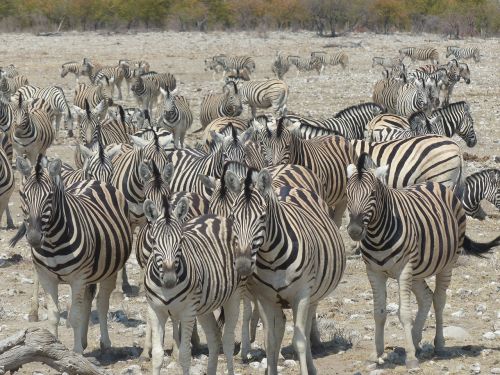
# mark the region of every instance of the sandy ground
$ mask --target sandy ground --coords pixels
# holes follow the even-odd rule
[[[448,42],[435,35],[414,36],[405,34],[387,35],[359,34],[333,39],[320,38],[311,33],[177,33],[167,32],[115,35],[73,32],[57,37],[39,37],[28,34],[0,34],[0,66],[14,63],[33,85],[61,85],[71,102],[75,82],[70,75],[63,80],[59,74],[59,66],[65,62],[90,57],[103,63],[114,64],[119,58],[148,59],[153,70],[160,72],[169,71],[177,77],[180,92],[190,99],[195,118],[193,130],[198,127],[199,104],[204,93],[221,90],[221,82],[204,72],[204,58],[220,53],[253,55],[258,66],[255,78],[271,77],[271,62],[277,49],[289,54],[307,55],[316,50],[335,51],[342,47],[350,56],[349,68],[344,71],[339,67],[329,67],[323,75],[307,74],[296,77],[293,70],[284,77],[290,87],[288,109],[308,116],[326,118],[347,106],[371,100],[372,85],[380,76],[380,69],[371,69],[371,56],[395,55],[400,47],[412,45],[434,45],[440,50],[442,62],[447,43],[480,47],[483,57],[480,63],[470,62],[472,84],[459,83],[455,90],[453,101],[468,100],[473,114],[478,140],[476,148],[467,149],[464,142],[458,140],[463,150],[478,156],[478,160],[466,164],[469,173],[486,166],[498,167],[493,156],[499,155],[500,75],[498,71],[500,39],[476,39]],[[444,374],[489,373],[500,367],[500,256],[498,250],[485,259],[461,257],[449,289],[444,325],[462,327],[469,333],[467,338],[446,340],[450,355],[444,358],[433,357],[431,353],[434,329],[434,313],[430,314],[424,333],[424,353],[421,359],[421,374]],[[393,310],[386,323],[386,363],[376,367],[365,362],[374,345],[371,290],[360,257],[352,256],[348,261],[345,277],[333,295],[320,303],[319,320],[325,349],[314,355],[319,374],[387,373],[401,374],[407,372],[404,366],[402,328],[397,317],[397,282],[389,281],[388,302]],[[139,363],[138,356],[142,350],[146,309],[145,299],[132,295],[111,305],[109,323],[111,338],[116,349],[111,356],[100,356],[98,348],[99,331],[95,312],[89,331],[89,347],[85,354],[96,358],[109,373],[149,373],[150,363]],[[0,340],[24,327],[47,325],[45,308],[40,311],[41,323],[27,322],[32,276],[29,249],[24,239],[15,249],[8,249],[7,241],[14,235],[13,231],[0,230],[1,279],[4,286],[0,291]],[[482,222],[469,218],[467,232],[474,240],[487,241],[499,234],[499,214],[491,204],[484,204],[485,210],[494,216]],[[51,148],[48,154],[72,162],[70,141],[63,139],[61,143]],[[291,339],[293,329],[289,313],[282,353],[286,359],[293,359]],[[265,370],[256,363],[245,364],[237,357],[236,372],[242,374],[260,374]],[[57,373],[44,365],[30,364],[19,371],[23,374],[39,373],[50,374]],[[60,340],[72,348],[72,332],[61,319]],[[15,223],[22,222],[17,189],[11,201]],[[193,361],[192,373],[202,373],[206,365],[206,357],[198,355]],[[282,374],[298,374],[298,365],[288,361],[280,363]],[[133,284],[137,286],[139,271],[134,258],[127,266]],[[63,312],[69,299],[68,286],[61,286],[60,299]],[[179,367],[168,365],[166,358],[164,373],[180,373]],[[354,243],[345,235],[345,220],[342,230],[348,252]],[[262,327],[259,326],[256,350],[262,346]],[[219,373],[225,372],[224,357],[219,357]],[[21,254],[22,261],[9,261],[14,254]],[[262,360],[262,351],[254,350],[257,360]],[[486,333],[495,331],[497,335],[486,335],[489,339],[482,336]],[[334,48],[323,48],[328,44],[336,44]],[[124,104],[133,105],[132,100],[124,100]],[[196,138],[188,136],[189,144]],[[360,41],[361,47],[351,47]],[[45,298],[41,292],[42,306]]]

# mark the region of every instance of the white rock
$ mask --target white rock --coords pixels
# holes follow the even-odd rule
[[[489,340],[493,340],[497,337],[496,336],[494,332],[487,332],[482,335],[482,337],[485,339]]]
[[[252,362],[249,364],[251,368],[258,369],[260,367],[260,363],[258,362]]]
[[[168,369],[173,369],[177,367],[177,362],[173,361],[169,363],[166,367]]]
[[[479,374],[481,372],[481,368],[479,363],[474,363],[474,364],[470,366],[470,372],[473,374]]]
[[[487,311],[487,309],[486,305],[482,304],[479,304],[475,306],[476,313],[477,312],[481,312],[483,313]]]
[[[261,365],[261,368],[267,368],[267,358],[263,358],[260,365]]]
[[[295,360],[288,359],[283,362],[285,367],[290,368],[295,367],[297,364]]]
[[[142,375],[141,368],[139,365],[133,365],[123,369],[120,373],[120,375]]]
[[[443,329],[443,333],[445,338],[449,338],[453,339],[464,340],[470,338],[470,335],[468,331],[461,327],[457,326],[448,326]]]
[[[377,365],[376,363],[372,363],[368,365],[367,365],[366,369],[368,370],[372,370],[376,369]]]
[[[351,314],[349,318],[350,320],[354,320],[363,318],[364,316],[360,314]]]
[[[498,337],[500,337],[500,330],[497,330],[493,333]]]
[[[382,369],[378,369],[370,371],[369,375],[385,375],[386,373],[386,371]]]
[[[395,303],[389,303],[386,307],[387,312],[391,315],[396,315],[399,309],[399,305]]]
[[[32,284],[34,283],[32,279],[24,277],[22,278],[21,279],[21,283],[24,284]]]
[[[347,298],[343,298],[343,301],[341,301],[345,304],[351,304],[355,302],[351,299]]]
[[[500,368],[491,368],[490,371],[491,374],[500,374]]]
[[[463,309],[461,309],[451,314],[452,317],[457,318],[461,318],[465,317],[465,313]]]

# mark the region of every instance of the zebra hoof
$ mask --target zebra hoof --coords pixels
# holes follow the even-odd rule
[[[414,369],[419,368],[419,361],[416,359],[412,359],[408,360],[408,358],[405,362],[406,368],[409,369]]]

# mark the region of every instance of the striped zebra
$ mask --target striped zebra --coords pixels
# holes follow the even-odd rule
[[[271,67],[272,72],[276,75],[277,79],[282,80],[284,76],[289,70],[291,65],[284,55],[282,55],[280,51],[278,51],[274,60]]]
[[[235,263],[238,274],[245,276],[254,276],[247,280],[247,288],[257,297],[259,310],[265,327],[265,344],[267,360],[267,373],[278,374],[277,366],[280,349],[285,327],[285,318],[282,308],[292,308],[294,319],[294,330],[293,345],[299,357],[301,374],[316,373],[312,359],[309,335],[318,302],[331,293],[339,283],[345,268],[345,257],[344,246],[338,229],[328,214],[328,208],[325,202],[316,194],[303,189],[285,187],[275,192],[272,186],[272,178],[268,170],[264,169],[256,175],[251,169],[242,184],[236,179],[226,180],[227,188],[237,195],[232,211],[233,227],[235,232],[237,256]]]
[[[184,96],[176,95],[172,95],[168,89],[164,90],[160,87],[160,91],[163,96],[163,106],[159,122],[174,135],[174,144],[176,148],[184,148],[184,141],[186,133],[193,123],[193,114],[190,108],[188,100]]]
[[[486,169],[475,173],[466,177],[462,200],[465,211],[466,214],[483,221],[486,217],[486,214],[479,204],[484,199],[495,205],[496,208],[500,210],[500,169]]]
[[[288,86],[284,81],[277,79],[269,79],[265,80],[261,80],[243,81],[239,80],[235,81],[239,92],[242,98],[242,103],[248,105],[251,111],[252,117],[256,117],[257,108],[262,109],[272,108],[273,112],[279,116],[280,116],[286,112],[286,106],[289,90]],[[230,82],[227,79],[226,82]]]
[[[402,116],[409,116],[414,113],[421,111],[430,112],[435,105],[439,103],[436,82],[429,82],[418,79],[411,83],[405,83],[399,87],[396,93],[396,105],[394,109],[395,113]]]
[[[74,107],[77,114],[77,122],[79,126],[82,116],[82,112],[77,109],[85,109],[86,104],[84,103],[88,102],[91,110],[98,106],[103,100],[105,109],[101,113],[101,119],[103,118],[109,107],[113,105],[113,100],[110,91],[109,85],[97,84],[99,85],[89,85],[82,83],[80,83],[76,86],[73,101]]]
[[[344,70],[346,68],[349,60],[347,53],[342,51],[336,52],[329,56],[326,52],[322,51],[314,51],[310,53],[311,59],[319,59],[323,66],[323,70],[326,65],[330,65],[334,66],[337,65],[341,65]]]
[[[222,94],[209,93],[203,97],[200,107],[200,122],[202,127],[195,132],[203,131],[209,123],[220,117],[236,117],[241,115],[243,109],[242,106],[242,98],[237,86],[235,82],[229,82],[224,85]]]
[[[203,140],[203,145],[208,147],[212,141],[212,132],[221,134],[227,136],[231,134],[233,127],[239,133],[245,131],[249,126],[247,121],[239,118],[231,117],[219,117],[208,124],[204,132]],[[204,150],[208,152],[208,149]]]
[[[115,86],[118,91],[117,99],[122,101],[122,88],[121,90],[122,83],[125,78],[125,73],[124,69],[120,66],[107,66],[101,68],[95,75],[94,79],[94,83],[107,83],[110,87],[111,97],[114,97],[114,92]]]
[[[352,164],[348,166],[349,178],[347,188],[349,219],[348,232],[353,241],[360,241],[360,246],[367,273],[372,289],[374,303],[373,307],[375,323],[375,352],[372,359],[377,361],[384,353],[384,328],[387,314],[386,305],[386,286],[388,277],[397,279],[399,287],[399,315],[403,328],[405,343],[407,368],[415,368],[419,366],[415,353],[419,346],[425,321],[433,303],[436,317],[436,332],[434,342],[435,352],[444,352],[443,313],[446,301],[446,292],[451,280],[452,272],[462,248],[468,254],[479,256],[500,243],[500,237],[486,244],[475,243],[465,235],[466,225],[466,216],[460,201],[452,190],[439,183],[426,182],[401,189],[394,189],[386,185],[387,164],[372,171],[368,167],[367,154],[362,154],[359,159],[357,165]],[[418,304],[416,319],[412,323],[411,292],[415,294]],[[434,275],[436,286],[433,293],[429,288],[425,279]]]
[[[60,74],[61,78],[65,78],[69,73],[72,73],[75,77],[76,84],[80,83],[79,82],[80,77],[84,75],[81,68],[81,62],[71,61],[61,65]]]
[[[290,64],[295,66],[297,70],[297,78],[301,72],[308,72],[316,69],[317,74],[321,74],[321,73],[324,68],[323,64],[319,58],[310,58],[312,57],[304,58],[298,56],[292,55],[287,56],[287,60]]]
[[[325,200],[333,214],[334,220],[337,226],[341,225],[343,213],[345,209],[345,186],[347,179],[345,172],[346,167],[354,157],[354,151],[350,143],[343,137],[337,136],[321,137],[308,140],[303,139],[297,134],[298,122],[286,128],[282,117],[274,129],[267,124],[263,129],[259,130],[259,135],[268,165],[289,164],[297,164],[310,169],[323,182],[327,199]]]
[[[19,75],[19,73],[17,69],[14,65],[15,64],[9,64],[9,65],[4,67],[0,67],[0,77],[14,78],[14,77]]]
[[[12,159],[8,157],[6,153],[2,147],[0,147],[0,222],[4,212],[6,213],[7,229],[13,229],[15,228],[8,205],[11,196],[15,186],[14,176],[11,165],[11,161]],[[1,133],[0,134],[0,144],[6,135]]]
[[[452,55],[458,60],[459,59],[469,59],[473,58],[475,62],[480,62],[480,51],[478,47],[461,47],[463,48],[456,46],[447,46],[446,52],[446,56],[447,58]]]
[[[52,109],[54,114],[53,118],[56,135],[56,139],[58,139],[61,119],[64,117],[64,122],[68,130],[68,137],[73,137],[73,124],[71,111],[63,90],[57,86],[50,86],[43,88],[30,85],[25,85],[16,92],[13,97],[14,102],[18,100],[19,95],[23,95],[23,100],[28,100],[34,98],[42,98],[49,104]]]
[[[148,61],[144,60],[137,60],[121,59],[118,61],[118,65],[123,67],[124,66],[128,66],[131,71],[140,74],[146,73],[150,71],[150,64]]]
[[[477,139],[473,124],[474,122],[470,110],[469,104],[463,101],[460,102],[452,103],[446,107],[433,111],[433,116],[439,116],[442,118],[442,122],[436,125],[436,134],[441,134],[451,138],[455,133],[462,138],[466,143],[468,147],[473,147],[477,144]]]
[[[403,60],[406,56],[410,58],[413,63],[417,60],[421,61],[430,60],[432,64],[439,64],[439,54],[436,48],[432,47],[419,48],[417,47],[407,47],[399,50],[399,54]]]
[[[442,128],[442,117],[439,115],[431,115],[428,118],[424,112],[416,112],[408,118],[396,115],[388,114],[379,115],[372,120],[368,125],[368,129],[367,140],[374,142],[380,142],[397,139],[404,139],[427,134],[440,134],[437,129]]]
[[[222,65],[221,65],[212,57],[213,58],[205,59],[204,63],[205,65],[204,70],[205,72],[212,71],[212,80],[214,80],[216,74],[223,73],[223,77],[221,78],[224,78],[227,72],[228,71],[232,70],[228,68],[227,71],[226,71]]]
[[[253,58],[249,56],[232,56],[218,55],[212,57],[212,60],[221,66],[224,72],[227,72],[232,70],[245,69],[250,73],[254,72],[256,68],[255,62]]]
[[[71,308],[68,319],[74,331],[74,351],[81,354],[87,346],[87,333],[93,292],[95,283],[100,283],[97,304],[101,333],[101,348],[106,349],[111,347],[107,326],[107,315],[109,307],[109,297],[115,286],[117,271],[123,267],[131,251],[132,235],[128,220],[128,209],[123,195],[111,186],[95,181],[83,181],[66,187],[61,178],[61,161],[57,159],[48,163],[47,172],[38,159],[34,172],[29,162],[18,159],[17,167],[25,179],[20,191],[24,220],[21,232],[11,242],[11,247],[25,234],[28,242],[32,249],[32,257],[40,283],[48,295],[49,325],[51,333],[58,337],[59,310],[58,293],[58,283],[69,283],[72,291]]]
[[[215,309],[224,308],[225,324],[222,340],[224,353],[226,357],[228,374],[234,374],[233,361],[234,333],[239,313],[239,288],[243,278],[235,270],[236,252],[233,246],[234,236],[231,222],[223,218],[212,215],[206,215],[193,219],[182,225],[182,221],[186,215],[189,201],[185,198],[172,213],[166,197],[160,207],[150,200],[144,202],[144,211],[152,225],[149,235],[154,246],[145,271],[145,285],[152,330],[152,374],[159,375],[164,356],[163,343],[165,322],[169,316],[181,323],[179,361],[184,373],[190,372],[191,352],[189,344],[196,317],[201,324],[207,337],[209,356],[207,373],[216,374],[219,349],[219,341],[217,323],[212,313]],[[180,248],[182,240],[182,253]]]
[[[13,157],[12,134],[13,126],[12,126],[16,119],[17,113],[18,104],[12,102],[4,103],[0,98],[0,131],[3,135],[1,146],[7,155],[8,159],[12,161]]]
[[[395,57],[373,57],[372,60],[372,68],[379,66],[390,69],[396,66],[402,65],[403,61],[402,57],[401,56],[397,56]]]
[[[10,101],[12,95],[21,87],[29,84],[28,79],[23,75],[17,75],[11,78],[4,76],[0,76],[0,94],[7,102]]]
[[[404,75],[390,77],[388,71],[383,71],[386,73],[383,79],[377,81],[374,86],[372,97],[373,102],[387,109],[388,112],[395,112],[396,108],[397,101],[399,88],[406,84],[406,76]]]
[[[155,72],[150,72],[137,76],[136,76],[131,87],[131,90],[139,106],[143,110],[148,110],[150,115],[152,116],[152,111],[153,105],[156,105],[160,94],[160,88],[166,90],[168,89],[171,93],[176,87],[176,81],[174,76],[169,73],[165,73],[159,74]]]
[[[12,132],[12,146],[18,155],[25,155],[32,164],[36,164],[35,163],[39,154],[44,155],[46,151],[53,143],[55,135],[51,120],[50,108],[44,99],[37,99],[24,103],[22,95],[20,95],[16,118]]]

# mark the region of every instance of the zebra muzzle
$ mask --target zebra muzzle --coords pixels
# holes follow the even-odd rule
[[[356,241],[360,241],[364,238],[366,231],[364,227],[364,226],[358,224],[351,219],[351,220],[347,228],[348,233],[352,240]]]
[[[26,235],[27,242],[29,243],[31,247],[36,248],[40,248],[42,244],[43,238],[43,236],[40,230],[35,229],[31,227],[32,228],[28,228]]]
[[[235,263],[236,272],[242,277],[247,277],[251,275],[253,271],[252,270],[252,262],[250,258],[241,256],[236,258]]]
[[[168,270],[163,273],[161,278],[162,286],[168,289],[173,288],[177,283],[177,275],[174,270]]]

